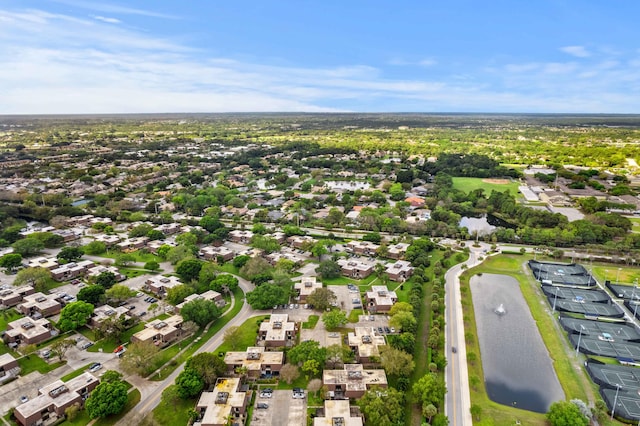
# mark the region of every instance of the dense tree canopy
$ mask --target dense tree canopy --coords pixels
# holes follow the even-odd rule
[[[94,307],[92,304],[81,301],[73,302],[67,305],[61,310],[58,325],[59,330],[63,332],[77,329],[87,323],[93,313]]]
[[[85,403],[85,407],[88,413],[90,418],[102,418],[114,414],[118,414],[123,410],[127,400],[128,389],[120,374],[114,371],[107,371],[101,378],[101,382],[91,393]]]

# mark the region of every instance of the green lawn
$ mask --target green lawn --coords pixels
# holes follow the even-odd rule
[[[604,282],[605,280],[609,280],[614,283],[633,285],[636,280],[640,283],[640,268],[628,266],[625,264],[596,264],[592,264],[593,274],[599,281]],[[589,268],[589,265],[583,265],[588,268]]]
[[[218,352],[223,352],[243,350],[250,346],[255,346],[260,324],[266,319],[269,318],[269,315],[261,315],[263,316],[254,317],[247,319],[243,324],[239,326],[240,333],[237,339],[234,339],[234,346],[227,343],[224,343],[215,350]]]
[[[108,353],[112,352],[121,344],[114,340],[109,340],[103,339],[98,341],[92,346],[87,349],[88,352],[99,352],[101,348],[103,352]],[[120,341],[123,342],[129,342],[132,335],[144,329],[144,323],[140,323],[135,326],[125,331],[122,335]],[[90,329],[86,328],[82,328],[80,331],[84,336],[94,341],[93,333]]]
[[[305,329],[314,329],[318,322],[320,317],[317,315],[312,315],[314,314],[310,315],[309,316],[307,321],[302,323],[302,328]]]
[[[469,286],[469,279],[473,274],[490,273],[510,275],[518,280],[523,295],[528,304],[541,335],[551,357],[556,373],[565,393],[567,400],[576,398],[587,401],[589,395],[598,397],[594,386],[586,376],[579,362],[568,354],[566,337],[558,325],[556,319],[549,314],[547,305],[542,301],[537,282],[527,273],[523,273],[528,256],[501,255],[490,257],[482,264],[464,273],[461,277],[461,290],[465,329],[474,338],[467,338],[467,353],[475,353],[478,357],[477,361],[468,363],[471,398],[471,403],[479,405],[482,409],[482,418],[492,418],[495,425],[512,425],[516,418],[526,425],[547,425],[544,415],[514,408],[496,403],[490,400],[483,385],[484,379],[479,344],[477,337],[475,316]]]
[[[519,193],[518,188],[519,184],[516,180],[505,184],[500,184],[485,182],[483,178],[457,177],[453,177],[453,187],[466,193],[468,193],[477,189],[483,189],[485,194],[490,194],[494,190],[499,192],[503,192],[508,189],[512,195],[516,195]]]
[[[359,320],[360,315],[363,315],[364,313],[363,309],[353,309],[350,313],[348,319],[349,322],[352,323],[357,323]]]
[[[132,409],[140,402],[141,395],[138,389],[135,389],[128,393],[127,403],[121,413],[97,420],[94,424],[96,426],[110,426],[115,425]]]
[[[58,362],[54,362],[48,363],[34,353],[28,356],[18,359],[18,362],[21,369],[20,376],[24,376],[31,372],[36,371],[40,372],[41,374],[45,374],[58,368],[66,363],[66,361]]]
[[[443,251],[439,250],[433,250],[431,256],[431,266],[426,268],[425,275],[432,278],[428,283],[424,283],[423,302],[419,317],[417,318],[418,326],[416,333],[416,343],[413,355],[416,366],[410,378],[412,385],[418,381],[428,370],[428,365],[431,360],[431,350],[427,345],[432,316],[431,305],[432,284],[434,275],[433,272],[434,265],[443,257]],[[405,425],[419,424],[422,420],[421,411],[418,405],[413,403],[409,397],[405,405],[407,414],[405,420]],[[408,301],[408,294],[410,287],[415,284],[410,280],[404,283],[403,290],[396,289],[399,301]]]
[[[154,261],[159,263],[164,261],[161,258],[151,253],[139,250],[127,254],[129,254],[135,257],[135,261],[144,263]],[[116,250],[110,250],[98,256],[106,258],[115,259],[120,255],[124,254]]]
[[[90,366],[94,363],[92,362],[91,362],[80,368],[60,378],[63,382],[66,382],[74,378],[79,376],[88,370],[89,366]]]
[[[169,403],[163,399],[161,401],[157,407],[153,411],[153,418],[161,425],[187,425],[189,420],[189,411],[194,409],[198,399],[193,398],[191,399],[179,399],[173,403]]]
[[[214,322],[210,327],[207,332],[201,335],[200,337],[201,329],[195,334],[201,338],[196,338],[194,342],[171,363],[163,367],[159,374],[154,374],[151,380],[162,380],[174,371],[176,367],[184,362],[200,347],[214,335],[226,324],[238,314],[243,305],[244,292],[239,287],[233,293],[235,300],[234,307],[226,314]]]

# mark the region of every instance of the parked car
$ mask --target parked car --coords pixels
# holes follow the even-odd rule
[[[294,388],[293,391],[293,398],[296,399],[304,399],[305,397],[305,393],[303,389],[299,388]]]
[[[25,403],[29,401],[29,398],[26,396],[24,395],[20,397],[20,403]]]
[[[102,368],[102,364],[98,363],[92,363],[89,368],[89,372],[93,373],[98,371]]]
[[[86,342],[81,345],[81,349],[83,349],[83,350],[88,348],[92,346],[93,344],[92,342],[88,341]]]
[[[269,389],[263,389],[265,390],[261,390],[259,394],[260,398],[271,398],[272,396],[272,391]]]
[[[257,404],[257,408],[260,409],[268,409],[269,407],[268,403],[260,402]]]
[[[51,351],[47,349],[41,352],[41,356],[45,359],[49,359],[51,355]]]

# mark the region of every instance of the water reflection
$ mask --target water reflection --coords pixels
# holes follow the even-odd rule
[[[546,414],[550,405],[557,400],[564,400],[564,394],[552,366],[551,360],[538,331],[536,324],[522,295],[517,280],[509,276],[492,274],[484,274],[480,276],[475,276],[470,280],[487,393],[492,401]]]

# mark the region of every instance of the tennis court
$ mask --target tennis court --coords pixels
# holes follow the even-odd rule
[[[594,303],[605,303],[611,300],[608,294],[602,290],[589,290],[577,288],[555,286],[551,285],[542,285],[541,288],[545,295],[549,297],[556,297],[556,293],[558,299],[566,299],[581,303],[587,302]],[[640,290],[638,294],[640,297]]]
[[[546,262],[539,262],[535,260],[529,260],[528,265],[537,280],[543,282],[556,285],[581,286],[589,287],[597,285],[596,281],[583,266],[574,263],[570,264]]]
[[[594,337],[601,336],[605,333],[609,334],[614,341],[627,341],[640,340],[640,333],[635,327],[621,323],[613,323],[567,317],[560,317],[560,323],[569,333],[578,334],[581,332],[583,336],[587,336]]]
[[[609,288],[614,296],[627,300],[640,300],[640,287],[635,288],[631,285],[626,285],[614,284],[607,282],[605,287]]]
[[[635,421],[640,420],[640,395],[634,391],[629,392],[623,389],[620,389],[616,398],[616,389],[610,389],[602,387],[600,389],[600,393],[611,412],[615,400],[615,416],[617,417]]]
[[[547,297],[550,306],[555,306],[556,311],[567,312],[592,316],[601,317],[621,318],[624,316],[624,312],[617,304],[589,303],[583,303],[560,299],[555,300],[555,297]]]
[[[586,367],[587,371],[595,383],[608,388],[615,389],[617,384],[621,386],[621,389],[629,391],[640,390],[640,370],[636,367],[624,366],[618,365],[602,364],[587,361]]]
[[[629,342],[606,341],[588,336],[583,336],[572,334],[568,337],[575,348],[578,344],[578,340],[580,340],[580,346],[579,351],[586,354],[591,355],[602,356],[614,358],[630,358],[634,360],[640,360],[640,344]]]

